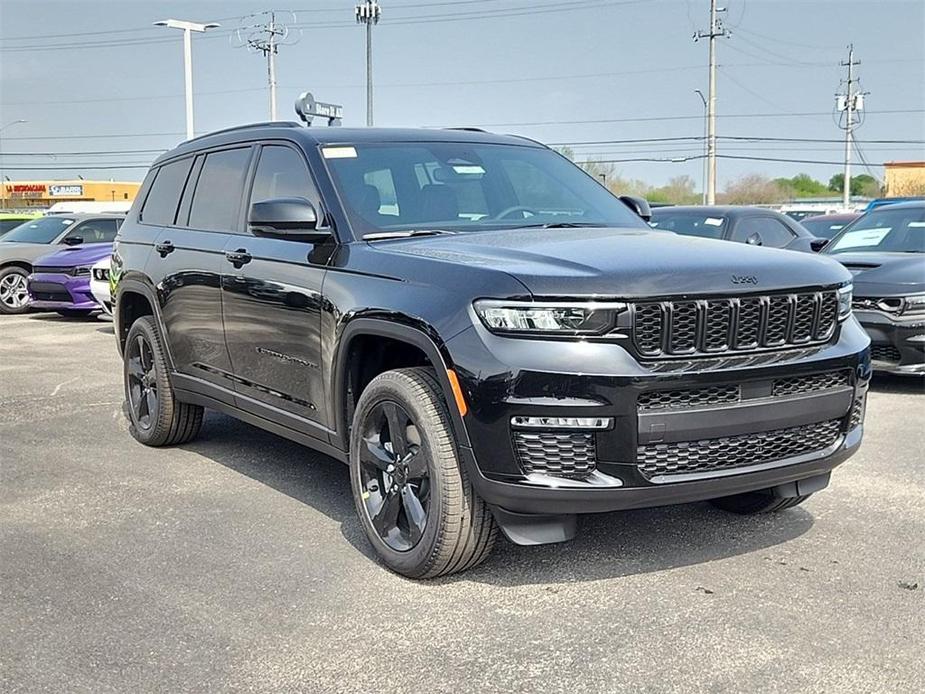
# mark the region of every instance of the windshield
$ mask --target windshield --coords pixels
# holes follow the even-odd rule
[[[901,209],[884,207],[868,213],[844,229],[827,247],[826,252],[833,254],[845,252],[925,252],[925,207],[917,207]]]
[[[716,239],[722,239],[727,225],[725,217],[707,212],[699,212],[662,210],[654,210],[650,225],[660,230],[671,231],[682,235]]]
[[[21,224],[0,238],[0,242],[11,242],[45,244],[51,243],[73,223],[74,219],[58,217],[44,217]]]
[[[818,238],[822,238],[831,239],[851,222],[854,218],[833,219],[819,216],[805,219],[800,222],[808,231]]]
[[[322,151],[351,223],[361,236],[378,233],[436,229],[461,232],[530,226],[569,225],[645,227],[641,219],[601,185],[565,158],[548,149],[523,146],[442,142],[324,146]]]
[[[0,219],[0,236],[29,220],[30,218],[10,218],[8,219]]]

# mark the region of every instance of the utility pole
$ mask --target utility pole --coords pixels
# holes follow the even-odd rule
[[[707,155],[708,139],[707,99],[701,90],[695,89],[694,91],[700,98],[702,102],[704,111],[703,161],[702,190],[702,205],[707,205],[707,181],[709,176],[708,171],[709,164]]]
[[[706,204],[715,205],[716,183],[716,49],[715,41],[717,37],[726,37],[731,34],[723,26],[719,13],[726,12],[725,8],[717,8],[717,0],[711,0],[710,19],[710,28],[708,32],[700,31],[696,32],[693,37],[695,41],[704,38],[709,38],[709,88],[707,104],[707,187]]]
[[[191,31],[202,33],[209,29],[220,27],[219,23],[198,23],[173,19],[168,19],[155,22],[154,25],[183,30],[184,54],[185,98],[186,112],[186,136],[188,140],[194,138],[193,107],[192,68],[191,59]]]
[[[357,23],[366,24],[366,50],[367,84],[367,114],[366,125],[370,128],[373,124],[373,89],[372,66],[372,26],[378,23],[381,15],[381,8],[376,0],[365,0],[355,6],[355,14]]]
[[[861,62],[854,59],[854,52],[853,43],[848,46],[848,61],[842,61],[840,65],[847,68],[847,79],[844,93],[836,94],[836,110],[845,114],[844,125],[839,124],[845,131],[845,148],[843,192],[843,206],[846,210],[850,207],[851,183],[851,160],[852,150],[851,145],[854,127],[859,124],[859,119],[855,119],[855,114],[863,109],[863,102],[865,93],[857,90],[858,81],[854,75],[854,67],[859,66]]]
[[[280,45],[295,43],[287,40],[290,36],[289,30],[286,24],[279,21],[278,16],[279,12],[271,10],[250,17],[262,20],[250,25],[241,27],[237,31],[239,45],[245,46],[250,50],[262,53],[267,61],[267,73],[269,92],[269,112],[271,121],[277,121],[277,93],[276,58]]]

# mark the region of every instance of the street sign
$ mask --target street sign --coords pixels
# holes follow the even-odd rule
[[[303,122],[310,126],[314,117],[326,118],[329,126],[339,126],[341,123],[343,106],[334,104],[321,102],[316,101],[311,92],[304,92],[296,99],[295,106],[295,110],[297,114]]]

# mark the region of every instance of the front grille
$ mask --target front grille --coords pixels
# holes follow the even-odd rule
[[[637,465],[640,472],[647,480],[656,477],[711,472],[749,466],[776,461],[803,454],[823,450],[835,443],[840,434],[840,420],[831,420],[826,422],[751,434],[684,442],[638,446],[637,451]]]
[[[651,357],[738,352],[761,348],[779,348],[826,342],[832,337],[837,321],[838,301],[836,291],[826,291],[725,299],[695,300],[636,303],[633,313],[633,335],[636,348],[642,356]]]
[[[668,409],[682,409],[740,402],[740,394],[739,385],[727,385],[725,386],[713,386],[702,388],[643,392],[637,399],[637,406],[640,411],[648,411]]]
[[[61,284],[50,282],[34,281],[30,281],[28,287],[29,293],[34,300],[43,301],[71,301],[71,297],[66,288]]]
[[[864,393],[856,397],[853,403],[849,420],[848,430],[851,430],[863,423],[865,414],[866,396]]]
[[[772,395],[776,397],[795,395],[825,390],[849,385],[848,372],[842,371],[779,379],[775,380],[772,389]]]
[[[521,465],[526,473],[541,473],[566,477],[585,476],[594,470],[596,463],[595,443],[593,434],[584,432],[557,433],[551,432],[514,432],[515,449]]]
[[[898,363],[901,361],[901,355],[897,348],[892,345],[871,345],[871,360]]]
[[[33,267],[33,274],[70,274],[73,268],[58,266],[47,266],[37,265]]]

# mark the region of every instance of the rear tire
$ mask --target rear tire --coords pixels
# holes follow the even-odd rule
[[[130,423],[129,430],[132,436],[141,443],[153,447],[182,444],[191,440],[197,436],[201,428],[204,410],[201,406],[181,402],[176,399],[168,375],[167,361],[155,323],[151,316],[143,316],[136,320],[129,331],[124,351],[124,383],[126,403],[126,413]]]
[[[373,379],[363,392],[356,407],[351,433],[350,464],[351,487],[361,525],[381,560],[393,571],[411,578],[430,578],[464,571],[484,561],[491,551],[497,536],[497,527],[490,510],[474,490],[460,461],[447,406],[433,370],[428,368],[407,368],[386,372]]]
[[[725,511],[740,515],[752,515],[782,511],[797,506],[807,500],[812,494],[783,498],[774,496],[770,490],[761,490],[710,500],[711,504]]]
[[[0,269],[0,314],[23,314],[29,310],[29,297],[27,289],[27,283],[28,271],[18,266],[11,266]]]

